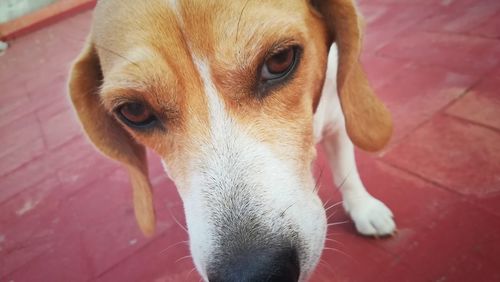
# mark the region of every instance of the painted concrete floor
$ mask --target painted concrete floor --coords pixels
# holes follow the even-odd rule
[[[500,281],[500,0],[363,0],[360,5],[367,23],[363,61],[373,86],[392,111],[395,123],[395,134],[388,148],[377,155],[357,152],[361,175],[368,189],[393,209],[400,230],[395,237],[388,239],[367,239],[356,234],[352,222],[330,226],[327,246],[312,281]],[[76,56],[89,29],[90,12],[85,12],[13,41],[7,53],[0,58],[0,281],[199,281],[187,249],[182,206],[173,184],[163,173],[157,157],[151,156],[151,177],[155,190],[159,229],[156,236],[145,240],[134,222],[129,185],[126,174],[119,166],[96,153],[83,136],[66,99],[65,84],[69,62]],[[329,205],[340,202],[339,193],[332,183],[331,176],[326,168],[320,179],[322,200]],[[340,207],[328,210],[331,223],[348,219]],[[321,151],[316,166],[319,172],[326,164]]]

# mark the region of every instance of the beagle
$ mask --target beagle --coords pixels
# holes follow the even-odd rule
[[[237,0],[227,1],[205,0],[107,0],[97,2],[91,32],[81,53],[72,66],[69,84],[69,94],[84,130],[93,144],[105,155],[122,163],[130,174],[136,219],[144,234],[153,235],[155,228],[155,215],[145,153],[146,146],[160,155],[167,175],[175,182],[184,205],[192,257],[197,270],[205,281],[307,281],[317,264],[324,246],[327,224],[324,208],[316,192],[311,166],[316,156],[316,144],[321,142],[326,151],[335,181],[343,196],[343,204],[361,235],[391,235],[396,228],[391,211],[366,191],[356,169],[353,145],[368,151],[377,151],[387,143],[392,132],[391,117],[385,106],[373,94],[359,62],[362,25],[353,0]]]

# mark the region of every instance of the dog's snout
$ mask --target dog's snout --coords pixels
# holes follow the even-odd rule
[[[298,281],[300,273],[300,268],[296,250],[292,249],[284,250],[273,250],[268,249],[249,252],[228,259],[227,262],[220,265],[207,274],[210,282],[257,282],[261,281],[278,282],[294,282]]]

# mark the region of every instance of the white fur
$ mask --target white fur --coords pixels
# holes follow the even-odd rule
[[[209,66],[205,60],[194,58],[195,64],[203,81],[208,102],[210,125],[210,140],[200,140],[200,146],[203,151],[199,158],[192,161],[189,192],[183,195],[186,217],[190,238],[191,253],[197,268],[206,281],[206,268],[214,250],[214,228],[210,223],[210,216],[224,208],[224,202],[207,202],[203,195],[214,193],[222,194],[233,193],[235,183],[244,181],[246,190],[241,192],[249,195],[266,209],[261,222],[272,232],[281,232],[287,223],[293,223],[309,250],[303,257],[299,257],[302,272],[301,280],[306,279],[317,264],[323,246],[326,233],[326,220],[321,201],[313,191],[314,179],[299,179],[293,162],[287,163],[276,156],[272,149],[252,137],[243,127],[230,117],[212,81]],[[285,211],[284,216],[279,216]]]
[[[181,24],[183,24],[183,21],[180,9],[180,4],[178,0],[166,0],[167,4],[175,14]]]
[[[326,151],[334,179],[335,183],[340,189],[343,199],[343,205],[345,209],[350,215],[354,222],[359,233],[366,235],[385,235],[392,234],[395,230],[395,224],[393,218],[393,214],[387,206],[369,194],[366,190],[359,176],[356,165],[353,145],[348,136],[345,127],[345,122],[337,92],[336,83],[336,76],[338,61],[338,52],[335,43],[330,50],[327,74],[320,102],[314,117],[314,132],[317,142],[321,141]]]
[[[324,209],[317,195],[313,192],[314,182],[312,176],[306,179],[299,179],[293,161],[287,162],[279,158],[270,147],[255,139],[242,125],[237,123],[226,111],[224,103],[213,82],[209,65],[206,59],[197,57],[191,52],[193,59],[203,83],[209,110],[209,135],[206,139],[198,140],[201,153],[196,159],[190,160],[190,173],[186,189],[180,189],[184,205],[190,241],[191,254],[197,269],[205,281],[208,280],[207,269],[217,250],[217,228],[212,221],[213,217],[224,211],[226,207],[224,201],[208,200],[232,193],[239,182],[245,183],[242,193],[247,194],[253,199],[257,199],[263,210],[260,220],[272,232],[281,232],[291,223],[296,227],[308,251],[299,255],[302,282],[308,277],[316,265],[323,249],[326,232],[326,221]],[[314,135],[317,142],[322,141],[327,153],[336,185],[340,186],[345,208],[351,216],[359,232],[368,235],[383,235],[392,233],[395,227],[390,210],[367,192],[358,175],[354,157],[353,146],[346,133],[343,116],[336,90],[337,48],[333,46],[330,52],[327,74],[321,99],[314,117]],[[168,1],[175,12],[182,27],[182,20],[177,1]],[[239,208],[244,211],[245,205]],[[284,216],[278,216],[285,211]],[[168,165],[164,164],[167,172]]]

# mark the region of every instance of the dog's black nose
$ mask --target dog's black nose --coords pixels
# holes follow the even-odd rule
[[[262,282],[266,281],[273,282],[294,282],[298,281],[300,273],[300,268],[296,251],[292,249],[288,250],[273,250],[267,249],[257,251],[247,252],[224,259],[224,261],[212,267],[208,272],[208,277],[210,282]]]

